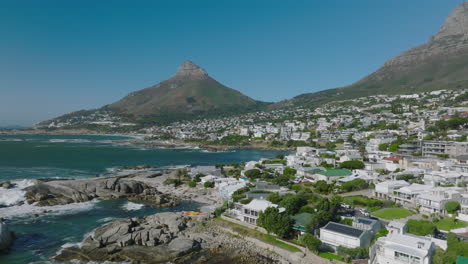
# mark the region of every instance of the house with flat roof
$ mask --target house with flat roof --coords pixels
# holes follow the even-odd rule
[[[360,229],[350,226],[334,222],[330,222],[320,229],[320,240],[325,244],[333,248],[339,247],[340,246],[348,248],[367,247],[369,244],[373,236],[371,232],[367,230]]]
[[[430,264],[432,257],[435,253],[436,247],[431,238],[416,236],[409,234],[395,234],[395,233],[384,237],[380,237],[373,246],[371,246],[369,254],[369,264],[407,264],[405,263],[414,264]]]
[[[265,210],[270,207],[278,208],[279,212],[284,212],[286,209],[278,205],[270,202],[266,200],[253,199],[250,203],[244,205],[240,203],[235,203],[235,213],[238,219],[246,223],[256,225],[259,214]],[[229,213],[233,213],[232,211]]]
[[[373,233],[374,234],[378,232],[382,227],[380,221],[372,219],[366,218],[356,217],[353,219],[352,226],[353,227],[362,230],[367,230]]]
[[[433,187],[429,185],[413,183],[413,184],[396,189],[393,192],[390,196],[393,201],[406,207],[417,207],[417,198],[419,195],[432,189]]]
[[[374,196],[381,199],[391,199],[390,196],[393,195],[394,190],[411,185],[407,182],[402,180],[393,180],[391,181],[386,181],[379,183],[375,185]]]
[[[341,178],[347,177],[352,175],[352,171],[348,169],[331,169],[329,170],[323,171],[317,172],[317,173],[313,175],[315,181],[323,180],[329,183],[333,181],[337,181]]]
[[[462,199],[462,188],[454,187],[446,188],[448,187],[436,187],[431,190],[424,193],[418,196],[418,205],[420,205],[420,213],[430,215],[434,213],[438,213],[444,215],[447,213],[445,209],[445,204],[450,201],[456,201],[460,202]]]

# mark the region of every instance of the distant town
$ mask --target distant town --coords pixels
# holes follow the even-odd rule
[[[216,145],[235,148],[248,147],[278,148],[292,151],[272,159],[264,159],[237,164],[192,167],[181,172],[188,175],[183,182],[178,178],[167,179],[167,184],[197,186],[217,189],[225,204],[214,211],[216,215],[256,230],[277,235],[279,240],[297,247],[304,247],[321,257],[356,263],[444,263],[449,258],[451,262],[464,263],[463,253],[468,247],[468,193],[467,189],[468,175],[468,95],[466,90],[440,90],[407,95],[380,95],[330,103],[314,109],[299,108],[252,113],[226,118],[178,122],[165,126],[151,126],[135,132],[145,137],[148,142],[168,142]],[[133,125],[128,123],[122,123],[103,112],[91,120],[75,119],[81,122],[119,127]],[[63,123],[52,123],[48,127],[57,128],[73,125],[74,119]]]

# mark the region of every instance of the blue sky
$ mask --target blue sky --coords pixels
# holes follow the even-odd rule
[[[256,99],[266,101],[279,101],[304,93],[343,86],[354,82],[375,70],[387,60],[412,47],[422,44],[437,31],[453,8],[462,1],[458,0],[293,0],[289,1],[265,0],[131,1],[55,1],[49,0],[33,1],[1,0],[0,5],[0,125],[22,124],[27,125],[71,111],[94,108],[114,102],[130,92],[144,88],[171,77],[181,62],[188,59],[203,67],[215,79]]]

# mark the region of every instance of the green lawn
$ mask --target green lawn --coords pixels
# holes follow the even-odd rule
[[[325,258],[331,260],[336,260],[344,262],[348,262],[342,257],[329,252],[321,252],[317,255],[323,258]]]
[[[299,252],[302,251],[298,248],[292,245],[290,245],[279,240],[274,236],[269,234],[265,234],[256,230],[246,227],[242,225],[218,218],[220,223],[226,225],[227,225],[234,231],[244,236],[249,236],[255,238],[271,245],[276,246],[282,248],[291,252]]]
[[[438,229],[441,230],[449,231],[449,230],[458,228],[467,227],[468,226],[468,222],[457,220],[455,223],[452,218],[445,218],[435,223]]]
[[[382,209],[372,212],[372,216],[373,215],[377,217],[389,220],[404,218],[405,218],[414,214],[414,213],[406,209],[402,208],[385,208],[383,209]]]

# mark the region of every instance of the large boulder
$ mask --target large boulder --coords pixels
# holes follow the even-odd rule
[[[178,200],[165,194],[160,193],[158,190],[143,183],[124,176],[115,177],[91,179],[61,180],[43,182],[26,188],[26,198],[28,203],[37,203],[38,206],[47,206],[60,205],[78,202],[86,202],[98,197],[106,199],[112,199],[127,198],[130,200],[143,201],[147,201],[157,206],[173,206],[178,204]]]
[[[139,263],[156,263],[169,261],[177,257],[182,256],[201,249],[201,245],[199,241],[189,238],[185,233],[191,218],[180,213],[160,213],[142,218],[122,219],[118,219],[95,230],[94,234],[86,238],[83,242],[81,248],[69,248],[65,249],[55,259],[59,261],[69,261],[74,259],[91,261],[127,261]]]

